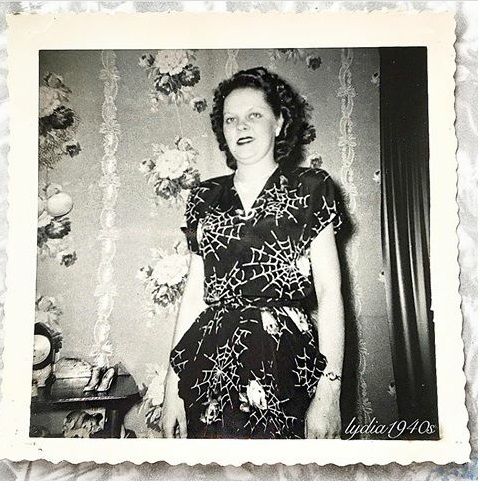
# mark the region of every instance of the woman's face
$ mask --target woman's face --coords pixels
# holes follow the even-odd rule
[[[279,134],[283,120],[282,115],[277,119],[261,90],[252,88],[241,88],[233,90],[225,99],[223,115],[223,131],[229,150],[237,161],[243,164],[254,164],[265,158],[273,158],[275,141],[275,137]]]

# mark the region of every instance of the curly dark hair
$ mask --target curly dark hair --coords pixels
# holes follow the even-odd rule
[[[280,133],[275,141],[274,156],[275,160],[280,166],[292,168],[299,165],[304,160],[304,146],[312,142],[316,136],[314,127],[309,123],[311,107],[304,98],[297,93],[288,83],[276,74],[269,71],[263,67],[258,67],[250,69],[239,71],[230,78],[221,82],[214,92],[213,108],[210,116],[212,128],[216,136],[221,151],[225,152],[228,167],[236,170],[237,164],[235,159],[229,150],[223,132],[223,112],[225,98],[234,90],[240,88],[252,88],[261,90],[264,94],[265,99],[276,117],[283,116],[284,122]]]

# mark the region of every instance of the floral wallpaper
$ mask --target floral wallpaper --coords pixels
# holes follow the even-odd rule
[[[396,408],[383,283],[380,232],[379,62],[377,49],[310,49],[162,51],[147,49],[140,51],[42,51],[40,55],[40,104],[63,124],[61,151],[47,158],[53,164],[44,164],[41,156],[39,178],[39,216],[47,210],[48,227],[53,221],[57,238],[48,236],[46,229],[38,234],[54,241],[68,229],[69,245],[44,257],[41,242],[37,274],[37,292],[42,309],[51,308],[64,337],[61,355],[78,357],[92,362],[111,363],[122,362],[145,394],[144,401],[127,415],[126,425],[140,436],[155,436],[167,359],[170,350],[176,309],[183,290],[188,261],[181,227],[186,197],[190,188],[200,180],[229,172],[211,131],[209,117],[214,86],[238,69],[263,65],[285,77],[313,106],[312,120],[317,137],[309,146],[305,164],[327,169],[339,188],[352,225],[351,237],[339,246],[344,270],[348,339],[344,404],[349,416],[390,422],[396,418]],[[47,204],[55,196],[49,207],[60,216],[49,215]],[[46,131],[41,123],[40,136]]]
[[[38,195],[38,226],[37,241],[38,255],[41,259],[54,258],[62,265],[68,267],[74,264],[76,260],[76,254],[73,248],[73,241],[70,235],[71,223],[68,215],[72,209],[73,203],[72,197],[67,193],[63,191],[62,185],[53,182],[50,177],[50,172],[66,156],[72,158],[80,153],[81,147],[75,137],[79,122],[78,116],[69,105],[69,99],[71,91],[64,83],[62,77],[52,73],[47,73],[43,76],[39,90],[39,118],[38,122],[39,134],[38,146],[39,154],[39,179],[41,183]]]

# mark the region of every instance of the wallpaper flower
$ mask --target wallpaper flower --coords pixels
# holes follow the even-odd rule
[[[44,85],[39,88],[39,164],[44,167],[52,168],[66,155],[73,157],[79,154],[81,149],[80,145],[76,139],[75,134],[78,126],[79,118],[69,105],[69,98],[71,91],[64,83],[63,78],[59,75],[52,73],[47,73],[43,78]]]
[[[195,60],[194,50],[160,50],[155,55],[149,54],[142,55],[139,59],[139,66],[146,70],[148,77],[153,79],[153,83],[154,87],[151,93],[152,111],[158,111],[160,102],[174,103],[176,104],[188,102],[193,98],[193,92],[192,87],[196,85],[200,80],[200,68],[194,64]]]
[[[173,148],[162,144],[153,144],[153,158],[149,159],[143,160],[140,166],[140,171],[145,174],[148,183],[153,185],[157,203],[165,202],[171,205],[178,205],[184,202],[189,190],[198,184],[200,180],[200,174],[197,168],[197,161],[198,152],[193,146],[189,139],[181,137],[176,137]]]
[[[186,245],[183,241],[179,241],[174,246],[174,252],[169,254],[163,250],[157,249],[151,250],[153,262],[139,270],[137,277],[143,284],[149,300],[147,308],[150,315],[155,315],[165,310],[172,311],[177,307],[178,303],[182,296],[186,281],[189,263],[189,256],[187,252]]]

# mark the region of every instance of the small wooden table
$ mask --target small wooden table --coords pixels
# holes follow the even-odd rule
[[[56,379],[51,386],[38,388],[38,395],[31,398],[31,414],[46,413],[63,410],[81,410],[97,408],[104,408],[106,413],[105,426],[101,436],[108,438],[119,438],[125,414],[142,398],[132,376],[127,373],[120,373],[114,380],[108,392],[102,393],[94,392],[83,392],[83,388],[88,383],[89,378],[76,378]],[[61,434],[51,436],[61,437]]]

